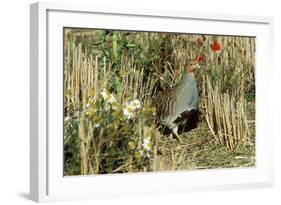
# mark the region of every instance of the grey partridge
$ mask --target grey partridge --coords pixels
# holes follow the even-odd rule
[[[178,134],[178,130],[179,126],[184,125],[187,121],[189,117],[194,111],[198,111],[198,91],[197,82],[195,78],[194,71],[198,66],[197,61],[191,60],[193,61],[188,61],[185,67],[181,82],[176,86],[172,88],[169,88],[161,92],[153,99],[153,103],[156,108],[157,118],[160,123],[165,126],[169,128],[176,137],[181,142],[180,138]]]

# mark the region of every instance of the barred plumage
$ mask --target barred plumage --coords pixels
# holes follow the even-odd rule
[[[167,117],[174,114],[176,98],[176,95],[174,95],[174,91],[172,89],[168,89],[164,91],[159,95],[155,98],[155,104],[157,107],[157,117]],[[160,121],[160,118],[159,119]]]
[[[163,125],[169,128],[177,138],[180,142],[180,139],[178,133],[178,127],[186,123],[188,117],[198,110],[198,92],[197,83],[194,75],[194,71],[197,65],[197,61],[189,61],[186,66],[186,68],[181,81],[178,85],[173,88],[166,89],[160,93],[153,99],[153,103],[156,108],[157,112],[157,120]]]

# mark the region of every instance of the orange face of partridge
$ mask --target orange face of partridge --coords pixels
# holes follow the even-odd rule
[[[193,60],[192,61],[188,61],[186,65],[186,69],[185,67],[186,72],[191,73],[193,73],[197,67],[197,61]]]

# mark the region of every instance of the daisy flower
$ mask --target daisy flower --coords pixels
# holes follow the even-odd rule
[[[143,148],[147,151],[150,151],[151,149],[151,137],[149,136],[145,137],[143,140],[143,145],[142,143]]]

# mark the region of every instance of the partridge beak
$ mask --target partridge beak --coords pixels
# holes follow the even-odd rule
[[[196,65],[196,69],[200,69],[200,66],[198,62]]]

